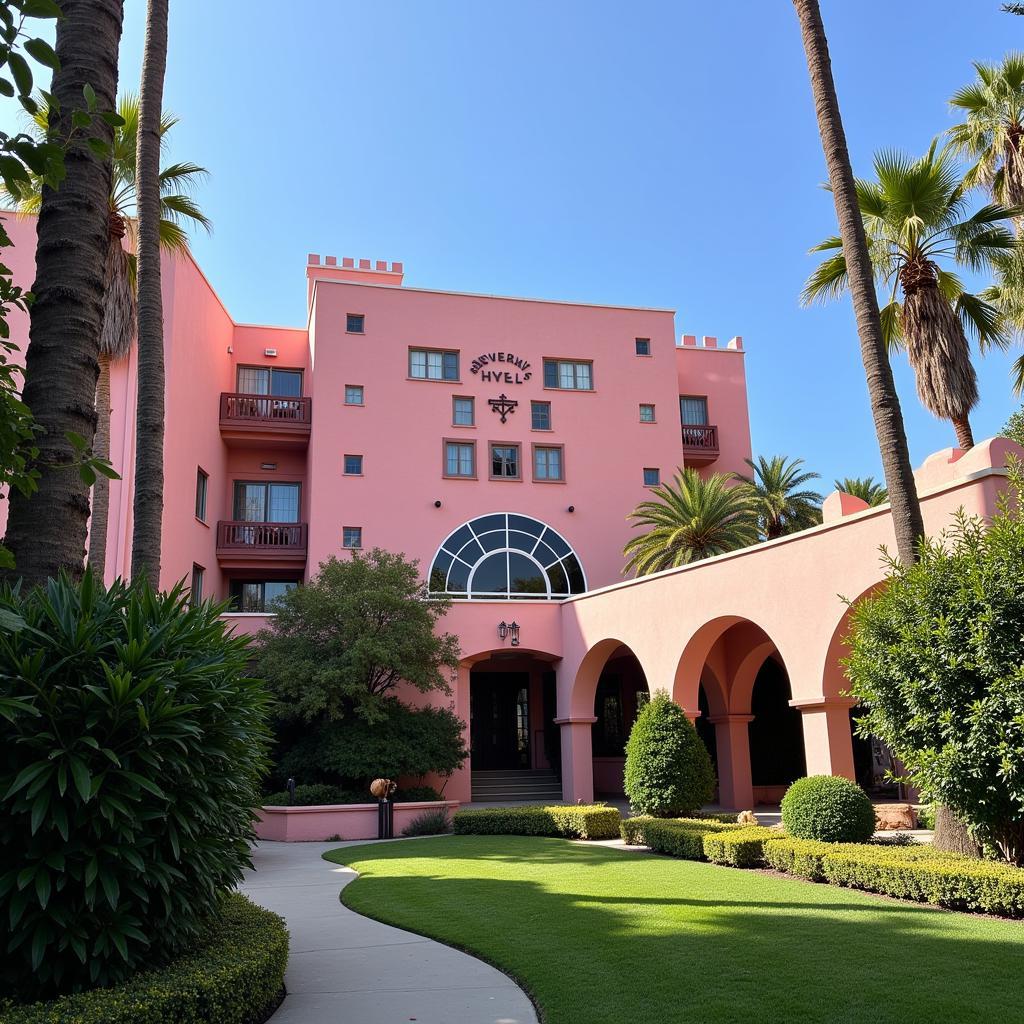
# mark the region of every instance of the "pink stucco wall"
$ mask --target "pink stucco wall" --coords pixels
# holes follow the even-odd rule
[[[295,807],[264,807],[257,813],[256,834],[262,840],[294,842],[309,841],[325,841],[338,836],[343,840],[376,839],[378,834],[378,808],[375,804]],[[443,809],[451,816],[460,806],[458,801],[422,802],[400,803],[394,805],[394,833],[397,837],[416,818],[428,811]]]

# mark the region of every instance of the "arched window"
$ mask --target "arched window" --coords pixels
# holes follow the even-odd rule
[[[560,599],[586,591],[586,581],[579,558],[562,536],[542,522],[522,515],[507,513],[496,513],[477,518],[464,524],[451,533],[442,544],[432,563],[429,580],[430,592],[462,599]]]

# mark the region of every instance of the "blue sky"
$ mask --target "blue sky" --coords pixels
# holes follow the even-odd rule
[[[216,229],[195,241],[196,256],[237,320],[281,324],[304,322],[304,255],[309,251],[405,261],[408,283],[415,286],[676,308],[678,333],[745,336],[754,452],[802,456],[830,482],[837,475],[881,474],[850,302],[805,311],[797,304],[801,285],[814,263],[805,250],[836,229],[831,197],[818,186],[826,177],[795,14],[786,1],[619,3],[590,0],[493,2],[398,0],[377,4],[316,0],[294,5],[249,0],[245,3],[173,0],[165,105],[181,116],[172,155],[206,164],[212,175],[199,196]],[[998,0],[930,0],[929,4],[824,0],[822,6],[851,153],[857,173],[868,173],[873,151],[889,146],[920,153],[952,121],[945,100],[974,74],[969,63],[1024,46],[1024,19],[1000,13]],[[1018,403],[1010,392],[1008,368],[1017,353],[977,359],[983,399],[973,418],[977,438],[995,433]],[[953,442],[952,429],[920,409],[905,359],[895,363],[914,462]],[[121,68],[122,89],[137,88],[143,30],[143,0],[128,0]]]

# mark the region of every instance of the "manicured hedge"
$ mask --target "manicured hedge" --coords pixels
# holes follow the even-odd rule
[[[620,836],[627,845],[645,845],[643,829],[646,823],[658,820],[645,814],[622,819],[620,826]]]
[[[867,851],[871,853],[881,851],[901,862],[942,859],[965,860],[957,855],[935,850],[930,845],[892,846],[861,844],[840,844],[782,836],[778,838],[769,838],[764,845],[764,858],[767,865],[779,871],[814,881],[826,881],[824,863],[827,856],[839,853]]]
[[[222,917],[204,945],[162,968],[138,974],[126,982],[111,988],[100,988],[46,1002],[23,1005],[0,1004],[0,1024],[243,1024],[262,1019],[281,993],[288,956],[288,934],[282,918],[249,902],[245,897],[234,893],[225,899]]]
[[[745,827],[735,823],[729,824],[708,820],[686,819],[650,819],[643,824],[643,841],[652,851],[691,860],[705,860],[703,841],[706,835],[728,831],[737,831]]]
[[[797,779],[788,789],[781,802],[782,823],[788,834],[796,838],[829,842],[860,843],[868,842],[875,830],[875,815],[872,803],[862,788],[852,781],[840,776],[818,775]]]
[[[454,833],[466,835],[492,835],[501,834],[561,837],[589,840],[617,838],[620,833],[621,816],[617,808],[601,805],[529,806],[459,811],[453,816]]]
[[[713,863],[741,868],[758,867],[764,863],[764,843],[768,840],[779,836],[779,830],[761,826],[751,825],[732,830],[726,830],[706,833],[703,838],[703,851],[706,858]]]
[[[1024,870],[1002,863],[936,854],[930,857],[908,858],[901,856],[907,848],[867,847],[855,850],[845,849],[826,854],[823,861],[824,876],[829,882],[895,897],[934,904],[952,909],[977,911],[1011,917],[1024,917]]]

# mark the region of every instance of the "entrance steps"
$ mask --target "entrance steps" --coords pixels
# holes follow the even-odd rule
[[[546,803],[561,801],[562,797],[561,783],[552,769],[536,770],[472,771],[472,802],[513,802]]]

